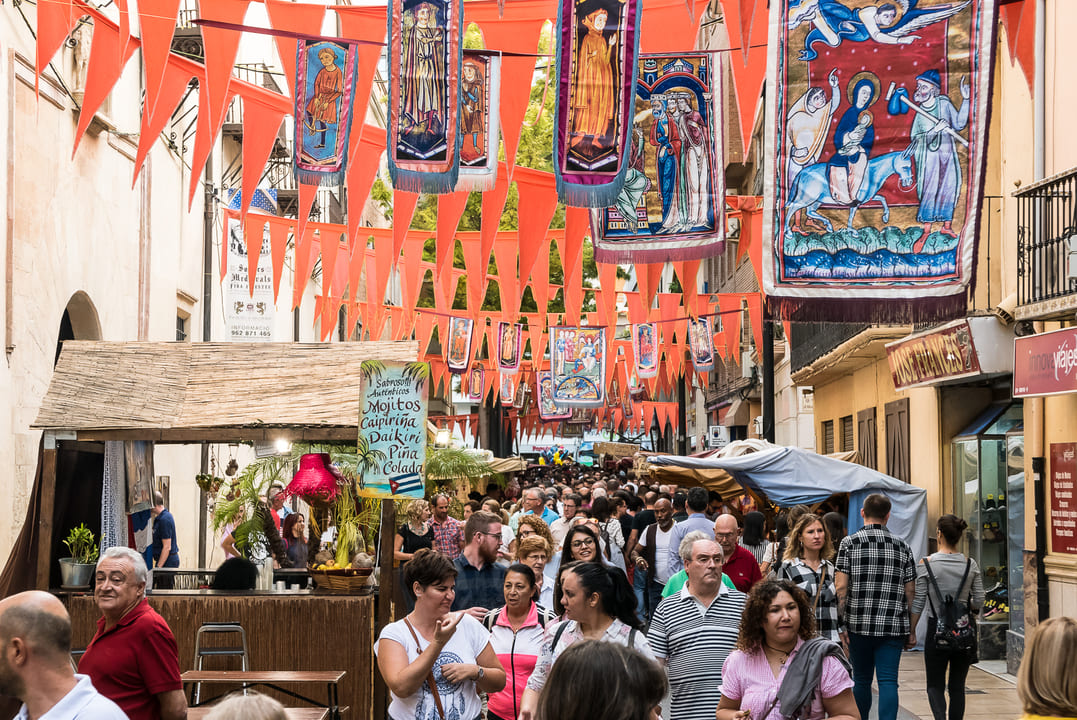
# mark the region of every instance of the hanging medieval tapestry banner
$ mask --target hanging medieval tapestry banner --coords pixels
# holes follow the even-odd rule
[[[653,323],[637,323],[632,326],[632,336],[633,348],[636,364],[636,375],[643,379],[656,377],[658,371],[659,361],[657,324]]]
[[[505,322],[498,322],[497,348],[498,368],[501,373],[510,375],[514,374],[519,370],[522,357],[522,347],[521,349],[523,326],[520,324]]]
[[[975,269],[977,225],[982,197],[997,0],[898,0],[876,3],[829,0],[781,0],[771,3],[771,56],[767,114],[778,121],[768,125],[763,236],[763,288],[771,314],[784,319],[871,322],[928,322],[964,315],[967,289]]]
[[[714,353],[712,325],[710,317],[688,318],[688,339],[694,367],[697,372],[708,372],[714,368]]]
[[[485,368],[480,364],[472,364],[471,369],[467,377],[468,399],[472,402],[479,403],[483,402],[485,386]]]
[[[512,406],[517,409],[521,409],[524,407],[526,399],[530,391],[528,385],[528,384],[523,376],[517,379],[517,383]]]
[[[358,59],[357,45],[325,40],[314,41],[299,39],[297,43],[294,118],[294,173],[297,181],[310,185],[341,185],[345,179]]]
[[[459,0],[390,0],[388,19],[390,77],[388,103],[388,167],[394,188],[410,192],[441,194],[452,192],[457,184],[460,160],[460,137],[459,133],[462,18]]]
[[[455,374],[461,374],[467,371],[470,365],[472,355],[471,351],[474,323],[472,318],[452,317],[449,319],[448,340],[446,347],[446,363],[449,371]]]
[[[596,261],[606,263],[652,263],[700,259],[721,253],[724,248],[724,159],[716,128],[722,127],[715,98],[722,98],[722,67],[710,53],[687,53],[678,55],[640,55],[634,102],[634,121],[624,186],[611,207],[591,211]]]
[[[515,390],[514,377],[509,375],[501,375],[500,379],[499,396],[502,407],[508,408],[512,406],[514,402]]]
[[[460,89],[461,104],[460,123],[461,144],[459,177],[455,190],[460,191],[485,191],[493,188],[496,181],[500,128],[499,123],[500,59],[483,51],[464,50]]]
[[[547,421],[568,419],[571,415],[571,411],[568,407],[555,402],[553,398],[553,379],[551,371],[540,371],[538,375],[538,408],[541,419]]]
[[[606,327],[551,327],[550,331],[553,348],[552,360],[553,388],[553,400],[563,405],[585,407],[600,407],[604,405],[606,332]]]
[[[640,0],[561,0],[558,11],[557,38],[557,95],[554,113],[554,170],[558,198],[567,205],[601,208],[612,206],[621,192],[627,169],[628,134],[632,124],[633,102],[636,80],[639,31]]]

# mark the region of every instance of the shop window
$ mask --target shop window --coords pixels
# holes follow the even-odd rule
[[[909,415],[909,401],[906,397],[886,404],[884,420],[885,424],[887,465],[886,472],[893,477],[908,483],[911,479],[909,448],[910,444]]]
[[[829,420],[822,423],[822,436],[823,454],[830,454],[834,452],[834,420]]]
[[[850,415],[840,418],[841,444],[841,452],[847,452],[854,450],[854,432],[853,417]]]
[[[872,407],[857,412],[857,435],[858,443],[857,448],[860,464],[873,469],[877,469],[876,407]]]

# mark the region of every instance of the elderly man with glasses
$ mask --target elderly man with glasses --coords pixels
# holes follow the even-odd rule
[[[469,517],[464,527],[464,550],[454,561],[458,574],[456,579],[455,596],[451,610],[464,610],[481,622],[488,611],[503,604],[503,585],[506,572],[504,567],[496,564],[501,538],[501,519],[488,511],[478,511]]]
[[[545,505],[545,493],[539,488],[533,487],[524,490],[522,501],[522,509],[511,517],[510,522],[513,531],[517,530],[520,517],[531,514],[539,515],[546,524],[550,525],[559,518],[558,514]]]

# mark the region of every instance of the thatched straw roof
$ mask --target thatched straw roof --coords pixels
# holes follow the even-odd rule
[[[57,433],[76,432],[78,439],[137,439],[171,442],[270,440],[280,436],[293,440],[354,440],[357,433],[360,365],[366,359],[414,361],[418,355],[416,342],[355,342],[334,344],[129,342],[66,341],[34,426]]]

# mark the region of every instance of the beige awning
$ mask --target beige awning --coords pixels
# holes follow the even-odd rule
[[[745,426],[749,424],[750,420],[750,409],[749,402],[738,398],[732,401],[732,403],[726,411],[720,423],[725,427],[740,426]]]
[[[65,341],[48,389],[33,427],[59,434],[71,434],[80,440],[143,440],[168,443],[266,441],[282,437],[295,441],[356,441],[361,363],[369,358],[384,361],[416,361],[416,342],[280,343],[209,343]]]

